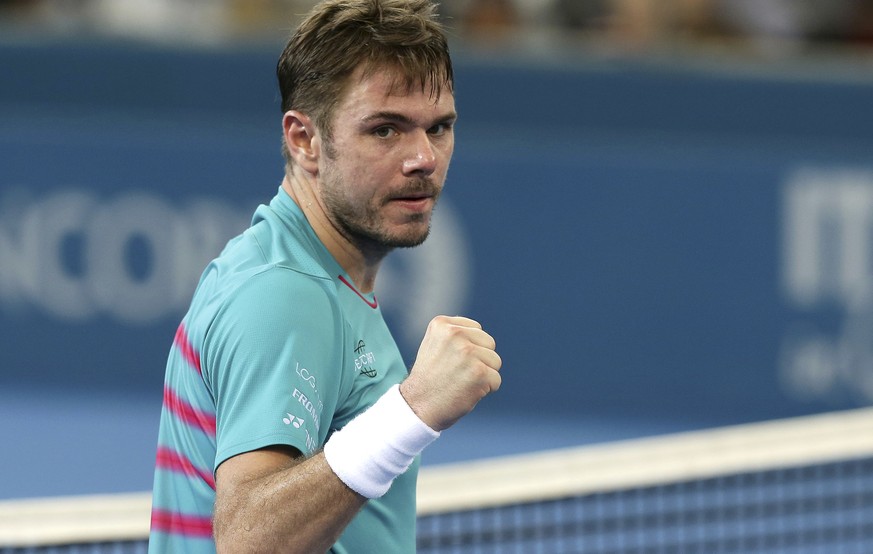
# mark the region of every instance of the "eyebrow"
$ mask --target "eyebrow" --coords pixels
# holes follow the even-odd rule
[[[417,124],[415,120],[401,113],[386,111],[381,111],[366,116],[360,120],[365,124],[375,121],[389,121],[412,126]],[[430,126],[441,123],[454,122],[457,118],[457,112],[451,111],[444,115],[435,119]]]

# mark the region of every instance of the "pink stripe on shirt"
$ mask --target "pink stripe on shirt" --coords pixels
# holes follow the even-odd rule
[[[208,484],[215,491],[215,485],[214,478],[211,472],[202,469],[197,467],[185,456],[167,447],[159,447],[157,452],[156,467],[183,474],[193,477],[198,477]]]
[[[190,341],[183,322],[178,328],[174,340],[174,345],[178,348],[185,359],[199,374],[202,374],[200,355],[194,348]]]
[[[165,386],[163,403],[173,415],[185,423],[193,426],[201,430],[211,437],[215,438],[216,432],[216,416],[196,408],[178,396],[169,386]]]
[[[189,515],[153,508],[151,515],[151,526],[152,530],[159,531],[171,534],[193,537],[208,538],[212,536],[212,522],[210,516],[203,516]]]

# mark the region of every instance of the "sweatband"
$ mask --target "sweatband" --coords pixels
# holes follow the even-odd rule
[[[333,471],[349,488],[368,498],[378,498],[385,494],[396,477],[406,471],[420,452],[441,434],[424,423],[412,410],[399,391],[399,384],[390,388],[374,405],[359,415],[330,437],[323,449],[326,460]]]

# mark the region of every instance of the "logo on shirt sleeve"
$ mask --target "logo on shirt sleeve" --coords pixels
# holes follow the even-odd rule
[[[285,425],[293,426],[296,429],[302,429],[305,433],[305,438],[307,454],[312,454],[318,446],[316,438],[311,435],[309,430],[304,427],[305,420],[301,417],[296,416],[289,412],[286,412],[286,417],[281,418]]]
[[[287,425],[293,425],[294,427],[299,429],[302,425],[304,421],[302,418],[295,416],[290,413],[286,413],[287,417],[283,418],[283,422]]]
[[[285,412],[282,422],[286,425],[305,431],[307,448],[310,454],[316,449],[317,445],[316,437],[320,431],[323,406],[318,389],[316,376],[307,368],[296,363],[295,370],[300,379],[298,383],[300,388],[295,386],[291,395],[293,406],[290,412]],[[306,425],[308,421],[315,435],[310,433],[310,428]],[[302,417],[293,413],[305,413]]]

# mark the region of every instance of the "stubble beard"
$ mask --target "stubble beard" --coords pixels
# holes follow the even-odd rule
[[[396,231],[387,228],[382,210],[390,202],[390,198],[371,197],[364,205],[353,201],[342,193],[352,185],[342,182],[337,175],[324,175],[325,184],[322,188],[322,197],[328,217],[336,228],[357,248],[368,257],[382,258],[396,248],[411,248],[421,245],[429,236],[433,214],[441,189],[429,179],[412,179],[399,191],[394,194],[398,197],[422,193],[432,194],[434,201],[434,208],[428,213],[410,215],[406,224]]]

